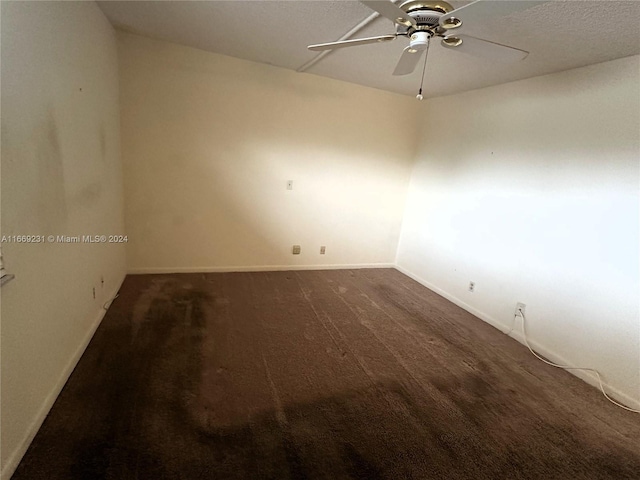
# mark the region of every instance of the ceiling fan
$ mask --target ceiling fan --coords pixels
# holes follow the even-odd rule
[[[388,0],[360,0],[361,3],[394,22],[396,26],[396,32],[392,34],[311,45],[307,46],[309,50],[320,51],[390,41],[400,36],[408,37],[410,42],[403,52],[392,75],[407,75],[414,71],[423,53],[428,50],[430,40],[434,37],[440,37],[442,47],[495,60],[506,61],[522,60],[528,55],[527,51],[458,33],[464,31],[464,25],[477,23],[528,9],[546,1],[489,1],[477,0],[455,10],[447,1],[435,0],[406,0],[397,5]],[[422,86],[417,98],[422,99]]]

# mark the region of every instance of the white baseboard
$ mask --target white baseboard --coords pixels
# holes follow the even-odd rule
[[[524,345],[524,338],[521,332],[515,330],[510,333],[508,333],[512,326],[499,321],[472,307],[458,298],[439,288],[411,272],[403,267],[396,265],[395,268],[402,273],[472,314]],[[640,409],[640,399],[636,399],[608,384],[603,381],[603,385],[608,395],[622,404],[634,409]],[[566,359],[537,342],[528,338],[529,345],[539,354],[554,363],[562,365],[572,365]],[[566,370],[570,373],[591,385],[599,389],[599,384],[596,376],[592,372],[577,370]]]
[[[388,263],[369,264],[327,265],[281,265],[259,266],[226,267],[168,268],[149,268],[131,269],[128,274],[181,273],[285,271],[290,270],[356,269],[365,268],[394,268],[504,333],[508,332],[510,326],[493,318],[474,308],[459,299],[400,266]],[[9,480],[17,467],[58,396],[85,350],[107,311],[101,309],[82,342],[69,361],[50,394],[46,398],[36,416],[27,430],[23,439],[19,446],[9,457],[0,474],[0,480]],[[631,408],[640,409],[640,400],[635,399],[605,383],[605,388],[610,396]],[[556,363],[565,364],[570,364],[559,355],[550,351],[535,341],[529,340],[530,344],[538,353]],[[573,371],[574,375],[587,383],[597,387],[598,383],[595,376],[587,372]],[[524,344],[522,336],[518,331],[510,333],[514,339]],[[120,288],[124,279],[123,278],[109,298],[113,298]]]
[[[51,392],[47,395],[35,417],[29,426],[20,444],[8,458],[0,473],[0,480],[9,480],[15,471],[45,419],[84,352],[105,315],[107,310],[101,307],[96,317],[82,341],[70,359],[65,368],[59,377]],[[116,295],[124,281],[125,276],[123,276],[116,288],[108,298],[111,299]]]
[[[372,263],[368,264],[324,264],[302,265],[266,265],[244,266],[224,266],[220,267],[216,266],[204,267],[152,267],[132,268],[128,270],[128,274],[160,274],[183,273],[213,273],[236,272],[252,272],[275,271],[310,270],[326,270],[349,269],[376,268],[394,268],[396,264],[390,263]]]

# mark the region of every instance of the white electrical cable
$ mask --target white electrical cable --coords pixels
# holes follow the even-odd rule
[[[106,311],[110,307],[112,302],[117,298],[118,298],[119,294],[116,294],[115,296],[106,302],[105,303],[103,306],[103,307]]]
[[[545,359],[536,353],[529,344],[527,339],[525,322],[526,324],[526,318],[521,308],[519,308],[518,313],[513,317],[515,322],[515,317],[519,314],[522,318],[522,332],[525,344],[531,353],[537,358],[543,362],[551,366],[567,370],[581,370],[595,373],[599,384],[600,389],[605,398],[615,405],[628,411],[636,413],[640,413],[640,411],[621,404],[614,400],[605,392],[602,380],[598,371],[592,368],[578,367],[573,367],[565,365],[561,365],[553,363]],[[513,332],[513,325],[511,329],[508,333]]]

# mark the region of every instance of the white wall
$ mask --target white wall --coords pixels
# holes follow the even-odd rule
[[[1,235],[91,235],[123,233],[122,185],[120,160],[117,55],[115,33],[94,2],[2,2],[1,7],[1,145],[2,149],[1,180]],[[104,312],[102,307],[120,285],[125,271],[124,245],[54,244],[26,244],[4,243],[2,248],[7,271],[16,275],[15,279],[1,288],[1,459],[3,480],[10,476],[63,385]],[[91,291],[95,285],[96,299]]]
[[[411,98],[333,80],[259,64],[119,32],[123,159],[124,165],[128,268],[132,272],[188,271],[343,265],[394,264],[415,139],[412,118],[416,102]],[[302,255],[294,256],[291,252],[292,244],[302,245]],[[293,190],[286,191],[286,180],[293,180]],[[321,244],[327,247],[325,256],[318,254]]]
[[[615,61],[428,101],[422,121],[422,142],[412,176],[397,258],[399,267],[482,318],[504,329],[511,325],[516,302],[527,303],[529,338],[545,353],[574,365],[596,367],[610,386],[629,404],[640,405],[640,306],[639,254],[640,56]],[[476,282],[476,293],[467,292],[468,281]]]

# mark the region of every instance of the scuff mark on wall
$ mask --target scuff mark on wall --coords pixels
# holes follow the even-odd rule
[[[33,141],[36,146],[35,157],[37,172],[37,181],[38,187],[36,191],[37,198],[36,207],[36,213],[41,231],[50,232],[56,232],[64,228],[68,217],[65,190],[63,158],[59,137],[60,138],[53,108],[50,106],[47,110],[45,120],[35,130],[33,134]]]
[[[98,181],[90,183],[81,189],[71,197],[71,204],[79,206],[89,206],[97,204],[102,195],[102,186]]]
[[[99,134],[100,146],[101,158],[103,162],[103,163],[107,163],[107,143],[105,127],[104,123],[103,123],[100,128]]]

